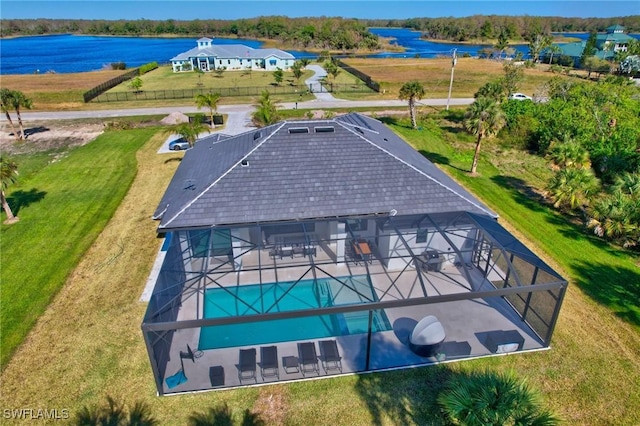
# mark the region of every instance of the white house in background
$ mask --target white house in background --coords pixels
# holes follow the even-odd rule
[[[228,70],[244,70],[248,69],[274,71],[278,68],[288,71],[295,62],[294,55],[278,49],[255,49],[242,44],[222,45],[212,45],[212,39],[204,37],[197,40],[197,47],[178,55],[171,59],[172,67],[174,72],[189,71],[198,68],[205,72],[213,71],[224,67]]]

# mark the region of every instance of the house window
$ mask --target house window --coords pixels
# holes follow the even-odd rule
[[[271,66],[275,66],[277,64],[277,60],[273,59],[269,61],[269,62]]]
[[[424,229],[419,229],[417,232],[416,239],[416,243],[426,243],[427,241],[428,230]]]
[[[228,60],[228,64],[231,64],[231,60]]]
[[[219,65],[222,65],[222,60],[219,60]]]

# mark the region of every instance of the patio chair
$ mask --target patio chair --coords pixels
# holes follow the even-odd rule
[[[257,383],[256,372],[256,348],[250,349],[240,349],[239,355],[238,374],[239,382],[240,380],[241,384],[243,379],[254,379]]]
[[[334,340],[324,340],[319,342],[322,364],[324,369],[328,374],[328,370],[332,369],[336,369],[342,372],[341,356],[340,356],[336,341]]]
[[[299,360],[302,373],[305,377],[307,372],[315,372],[319,375],[320,374],[317,353],[316,354],[315,344],[312,342],[303,342],[298,344]]]
[[[279,371],[277,350],[277,346],[268,346],[266,347],[261,347],[260,350],[261,361],[260,362],[261,374],[264,382],[265,377],[276,377],[279,381]]]

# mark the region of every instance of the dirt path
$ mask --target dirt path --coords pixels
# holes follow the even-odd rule
[[[58,148],[77,146],[83,145],[94,139],[104,131],[105,126],[101,123],[66,123],[62,121],[30,122],[25,126],[26,140],[17,142],[7,121],[0,123],[0,152],[10,154],[26,154],[41,151],[46,151]]]

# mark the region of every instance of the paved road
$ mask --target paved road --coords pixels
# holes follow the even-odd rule
[[[195,106],[182,106],[104,110],[78,111],[33,112],[25,111],[21,113],[23,121],[53,120],[62,119],[97,118],[102,118],[143,115],[156,115],[169,114],[173,112],[191,113],[202,112]],[[298,108],[303,109],[366,107],[406,107],[408,102],[397,100],[365,100],[361,101],[333,100],[326,100],[316,99],[298,103]],[[224,114],[240,114],[246,117],[253,110],[253,106],[249,104],[240,104],[236,105],[222,105],[217,110]],[[425,106],[445,106],[448,100],[444,99],[423,99],[416,104]],[[467,105],[473,102],[474,98],[456,98],[450,100],[450,105]],[[295,107],[295,102],[279,104],[286,109],[291,109]],[[6,121],[4,114],[0,116],[0,121]]]

